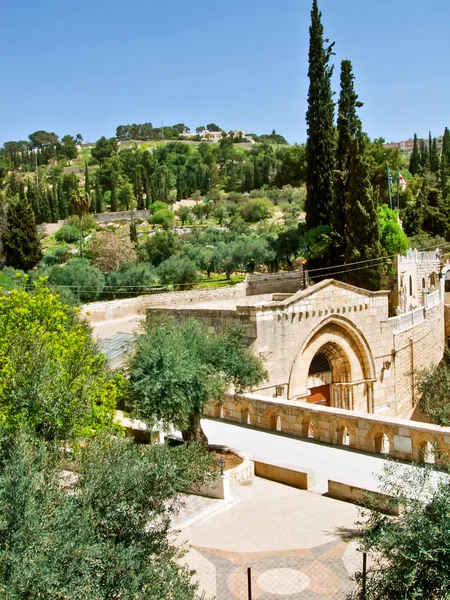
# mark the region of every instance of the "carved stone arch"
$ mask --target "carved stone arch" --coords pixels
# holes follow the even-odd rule
[[[345,317],[334,315],[330,315],[319,323],[310,334],[295,357],[290,370],[288,394],[289,398],[297,397],[307,393],[307,381],[309,367],[315,355],[322,352],[336,368],[346,369],[346,373],[340,373],[333,372],[333,380],[338,382],[355,381],[363,379],[375,379],[375,367],[370,348],[363,334],[350,320]]]
[[[236,410],[240,415],[239,421],[243,424],[254,425],[256,418],[256,412],[254,407],[252,403],[244,399],[240,399],[236,405]]]
[[[263,419],[264,427],[270,430],[278,431],[282,431],[282,426],[283,414],[281,409],[277,406],[269,406],[264,413]]]

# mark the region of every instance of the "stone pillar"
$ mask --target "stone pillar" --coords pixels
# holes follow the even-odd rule
[[[367,385],[367,411],[372,414],[374,412],[373,401],[373,382],[368,382]]]
[[[354,387],[350,386],[348,388],[348,405],[349,410],[354,410],[354,401],[353,388]]]

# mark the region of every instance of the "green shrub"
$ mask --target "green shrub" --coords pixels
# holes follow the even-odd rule
[[[183,287],[185,289],[196,283],[198,279],[197,267],[195,263],[185,258],[172,257],[160,264],[158,268],[158,274],[162,284],[172,284]]]
[[[149,208],[150,214],[152,215],[159,211],[164,210],[169,210],[168,204],[164,202],[160,201],[156,201],[151,204]]]
[[[58,242],[73,243],[79,241],[80,237],[80,232],[77,228],[70,225],[63,225],[55,234],[55,238]]]
[[[159,281],[156,269],[151,265],[147,263],[128,262],[123,264],[116,270],[109,273],[107,277],[107,288],[104,292],[111,296],[115,297],[119,296],[128,296],[137,295],[145,292],[148,287],[156,285]],[[109,286],[114,286],[114,289],[109,289]]]
[[[268,198],[250,198],[247,202],[240,204],[239,210],[241,217],[247,222],[257,222],[269,218],[273,214],[274,208],[273,204]]]
[[[82,219],[82,224],[83,232],[86,233],[90,231],[94,230],[99,226],[95,218],[92,214],[85,214]],[[67,225],[71,226],[79,230],[80,230],[80,218],[74,215],[67,220]]]
[[[65,287],[71,290],[75,297],[81,301],[92,301],[98,299],[103,290],[105,282],[104,276],[98,268],[91,265],[87,259],[82,259],[76,258],[68,261],[65,265],[52,267],[49,273],[49,279],[48,281],[50,286]]]
[[[42,260],[42,264],[46,266],[51,266],[64,263],[68,260],[70,255],[69,253],[69,249],[65,244],[49,250],[44,256]]]

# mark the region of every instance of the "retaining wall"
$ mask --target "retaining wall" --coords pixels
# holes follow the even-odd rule
[[[216,299],[238,297],[244,297],[246,284],[242,283],[227,287],[210,289],[198,289],[183,291],[164,292],[140,296],[133,298],[84,304],[81,308],[81,314],[88,317],[88,320],[93,323],[122,318],[135,315],[144,315],[148,309],[154,306],[158,306],[183,302],[190,302],[199,301],[205,299]]]
[[[324,443],[347,446],[354,449],[376,454],[385,454],[399,459],[429,462],[434,460],[431,453],[432,444],[436,449],[436,456],[441,455],[450,457],[450,428],[389,417],[381,417],[376,415],[356,413],[352,411],[309,404],[301,402],[273,398],[256,394],[246,394],[239,397],[227,395],[222,404],[215,403],[208,406],[204,414],[208,416],[253,426],[260,429],[278,431],[285,434],[303,438],[310,438]]]

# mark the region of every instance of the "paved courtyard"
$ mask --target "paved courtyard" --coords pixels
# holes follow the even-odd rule
[[[209,598],[220,600],[248,599],[248,566],[251,570],[252,599],[267,600],[283,597],[291,599],[328,598],[344,600],[352,585],[351,575],[361,568],[361,557],[352,538],[359,510],[352,505],[255,477],[252,482],[233,488],[233,501],[220,505],[225,501],[188,498],[188,506],[179,516],[175,525],[181,526],[192,518],[193,501],[201,520],[185,526],[179,535],[179,543],[186,542],[191,548],[185,560],[195,570],[200,589]],[[216,504],[211,515],[212,503]]]

